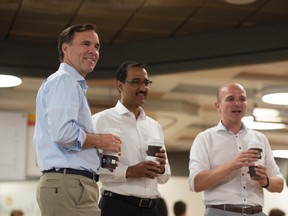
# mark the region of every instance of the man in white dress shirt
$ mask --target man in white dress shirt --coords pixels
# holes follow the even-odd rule
[[[262,133],[247,128],[241,121],[242,117],[245,115],[247,104],[246,92],[242,85],[235,83],[230,83],[221,87],[218,92],[215,107],[222,117],[217,126],[208,129],[199,134],[195,139],[190,152],[190,156],[189,169],[190,173],[189,178],[189,185],[191,190],[197,192],[203,192],[203,199],[206,206],[205,216],[238,216],[242,215],[265,216],[262,210],[264,204],[263,189],[273,192],[281,192],[283,188],[284,184],[283,178],[275,161],[267,138]],[[263,164],[257,166],[256,171],[258,178],[251,180],[248,167],[253,165],[259,158],[259,154],[257,150],[248,150],[248,143],[252,141],[261,143],[263,147]]]
[[[93,116],[93,123],[97,133],[103,133],[106,128],[118,128],[121,132],[120,136],[122,144],[121,147],[121,154],[118,165],[114,171],[102,168],[99,173],[103,188],[101,189],[102,195],[99,205],[102,216],[158,216],[157,205],[160,194],[158,190],[158,183],[163,184],[167,182],[171,173],[164,144],[159,153],[156,154],[159,164],[145,160],[147,153],[147,142],[149,138],[159,139],[164,143],[163,132],[159,123],[153,119],[147,116],[141,106],[145,101],[147,97],[149,88],[152,82],[148,79],[148,75],[145,65],[131,61],[123,63],[118,69],[117,78],[117,84],[121,97],[116,106],[98,113]]]

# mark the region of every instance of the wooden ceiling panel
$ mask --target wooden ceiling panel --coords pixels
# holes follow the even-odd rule
[[[109,11],[106,10],[97,12],[97,9],[91,9],[85,8],[87,9],[81,9],[77,16],[74,20],[74,23],[91,22],[96,24],[99,28],[103,28],[114,29],[114,32],[117,32],[119,28],[121,28],[129,18],[131,15],[128,13],[122,13],[111,11],[113,12]]]
[[[137,30],[125,29],[125,31],[122,31],[119,35],[115,40],[114,42],[117,43],[124,43],[140,41],[144,41],[148,39],[151,40],[153,40],[165,37],[168,35],[164,33],[162,33],[142,30]]]
[[[15,1],[2,0],[0,7],[0,39],[16,40],[49,41],[54,43],[62,29],[68,25],[77,23],[90,22],[95,23],[105,36],[104,43],[115,43],[132,42],[176,36],[215,31],[226,29],[232,29],[241,27],[287,21],[288,17],[288,0],[257,0],[255,3],[246,5],[235,5],[229,4],[223,0],[112,0],[48,0],[35,0]]]
[[[274,1],[268,1],[267,4],[265,4],[261,10],[264,11],[272,11],[278,13],[288,13],[288,1],[286,0],[276,0],[278,1],[272,0]]]
[[[180,28],[176,34],[177,35],[187,35],[195,33],[202,33],[215,31],[233,28],[233,27],[237,25],[237,23],[233,22],[215,22],[211,20],[211,21],[194,19],[191,19]]]
[[[48,0],[50,1],[42,0],[24,0],[21,6],[20,12],[17,18],[18,19],[30,20],[34,19],[53,22],[51,21],[58,21],[61,17],[66,17],[70,18],[81,4],[81,0],[60,0],[62,1],[54,0]]]
[[[18,14],[14,24],[9,33],[9,40],[20,40],[22,37],[22,40],[30,39],[39,41],[47,41],[54,42],[57,38],[59,34],[67,24],[70,21],[71,17],[79,5],[80,1],[72,1],[64,0],[60,2],[56,0],[44,1],[38,1],[31,0],[27,1],[23,1],[21,8]]]
[[[216,7],[209,6],[205,7],[202,7],[193,17],[193,18],[198,19],[212,20],[215,22],[240,22],[245,19],[252,13],[253,13],[253,10],[244,9],[240,8],[230,7]]]
[[[259,25],[264,24],[262,23],[269,24],[279,22],[286,20],[288,20],[288,7],[286,13],[282,13],[276,12],[278,13],[271,11],[263,11],[260,13],[258,13],[253,16],[249,19],[248,18],[247,22],[254,23],[254,25]]]
[[[5,3],[2,2],[0,5],[0,39],[5,39],[5,38],[10,27],[13,22],[14,17],[17,12],[17,9],[20,3],[20,1],[5,1]]]
[[[128,23],[127,28],[129,29],[133,29],[139,31],[144,31],[146,32],[151,31],[151,32],[163,34],[164,37],[168,37],[173,30],[177,28],[183,21],[184,20],[176,17],[174,18],[166,18],[154,16],[146,16],[136,15],[132,21]]]
[[[176,0],[165,1],[167,0],[158,1],[152,0],[148,0],[145,4],[138,12],[138,14],[152,16],[164,17],[179,18],[186,18],[190,16],[199,6],[200,5],[200,1],[188,1],[186,0],[182,1]]]
[[[81,8],[82,9],[83,8],[87,9],[89,8],[94,11],[99,12],[103,11],[118,12],[132,13],[133,12],[139,7],[140,7],[143,1],[144,0],[104,0],[106,1],[100,0],[85,0]]]

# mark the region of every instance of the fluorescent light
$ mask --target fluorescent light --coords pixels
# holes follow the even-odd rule
[[[0,74],[0,88],[3,87],[1,88],[8,87],[12,87],[20,85],[22,82],[23,81],[19,78],[15,76],[10,75],[6,75]]]
[[[282,129],[286,127],[285,124],[279,123],[260,122],[255,122],[253,116],[246,116],[242,118],[242,121],[248,128],[258,130],[271,130]]]
[[[288,150],[274,150],[272,151],[274,156],[274,157],[279,158],[288,158]]]
[[[288,89],[285,85],[284,87],[275,86],[273,87],[267,87],[265,90],[264,88],[262,100],[263,101],[267,103],[278,105],[288,105]]]

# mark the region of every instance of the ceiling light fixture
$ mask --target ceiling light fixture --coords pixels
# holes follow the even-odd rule
[[[254,121],[254,117],[252,116],[246,116],[242,118],[243,123],[249,128],[251,129],[260,130],[270,130],[283,129],[287,126],[285,124],[279,123],[262,122],[258,122]]]
[[[256,2],[256,0],[225,0],[226,2],[232,4],[241,5],[250,4]]]
[[[23,81],[19,78],[15,76],[10,75],[6,75],[0,74],[0,88],[10,87],[14,87],[20,85],[22,82]]]
[[[263,94],[262,101],[263,101],[267,103],[278,105],[288,105],[288,87],[274,86],[276,87],[270,87],[263,90]]]
[[[283,121],[283,119],[278,115],[280,115],[280,111],[276,109],[266,108],[259,108],[257,107],[253,109],[253,112],[254,120],[260,122],[272,122],[276,123],[277,122],[279,123]]]

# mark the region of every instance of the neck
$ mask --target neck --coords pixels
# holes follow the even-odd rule
[[[225,123],[222,119],[222,123],[226,128],[227,130],[233,132],[235,134],[236,134],[241,130],[242,126],[242,122],[238,123],[240,122],[235,123],[231,122],[233,123]]]

